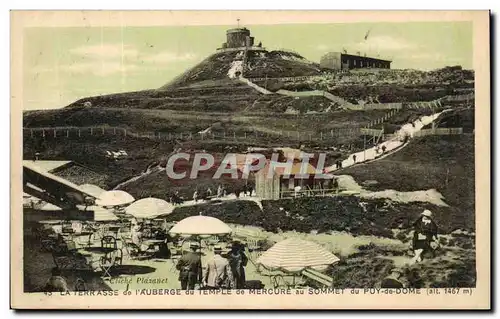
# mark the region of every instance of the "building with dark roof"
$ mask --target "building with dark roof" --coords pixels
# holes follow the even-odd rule
[[[363,68],[375,68],[390,69],[391,62],[393,61],[376,58],[358,55],[354,55],[345,53],[337,52],[330,52],[321,57],[320,66],[323,68],[335,70],[343,70]]]
[[[53,160],[40,160],[34,161],[24,160],[23,163],[35,165],[42,171],[50,173],[67,180],[77,185],[88,184],[96,185],[102,188],[107,188],[107,181],[108,177],[107,174],[101,172],[97,172],[90,168],[73,161]]]

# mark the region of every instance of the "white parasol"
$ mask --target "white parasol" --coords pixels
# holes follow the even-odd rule
[[[169,232],[173,234],[192,235],[212,235],[227,234],[232,232],[231,228],[219,219],[213,217],[205,216],[194,216],[188,217],[180,221],[175,225],[171,229]]]
[[[107,191],[103,189],[96,185],[90,184],[82,184],[84,185],[79,185],[80,189],[92,195],[97,198],[100,198],[101,195]]]
[[[135,200],[133,196],[128,193],[124,191],[118,190],[113,190],[111,191],[107,191],[101,194],[101,195],[97,201],[96,199],[96,204],[100,206],[108,207],[126,205],[131,203]]]
[[[149,219],[154,218],[158,216],[172,213],[174,206],[171,204],[161,199],[153,198],[145,198],[137,201],[125,208],[125,213],[133,216],[136,218],[142,218]]]
[[[321,246],[315,243],[297,238],[289,238],[274,245],[257,259],[257,263],[269,269],[277,269],[292,272],[297,272],[307,268],[323,268],[328,265],[338,262],[339,258],[334,255]]]

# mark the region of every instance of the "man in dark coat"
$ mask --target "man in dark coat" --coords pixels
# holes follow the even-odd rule
[[[199,247],[199,243],[191,243],[190,245],[191,251],[183,255],[176,266],[177,270],[179,270],[179,280],[181,283],[181,290],[194,290],[196,284],[202,283],[202,274],[201,255],[197,251]]]

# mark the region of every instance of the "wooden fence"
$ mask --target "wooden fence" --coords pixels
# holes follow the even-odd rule
[[[368,129],[372,127],[383,123],[394,116],[401,109],[394,109],[392,110],[384,115],[384,116],[378,119],[372,121],[364,127]]]
[[[424,129],[413,134],[414,137],[419,137],[437,135],[460,135],[464,134],[463,132],[463,128],[459,127],[461,128],[440,128],[428,129]],[[390,140],[398,136],[395,134],[384,134],[383,136],[383,140]]]
[[[360,134],[365,135],[371,135],[376,136],[380,135],[383,131],[383,129],[377,129],[361,128],[360,130]]]
[[[396,109],[400,109],[403,107],[403,103],[371,103],[369,104],[364,104],[362,107],[363,110],[381,110]]]
[[[110,136],[140,138],[144,138],[158,140],[166,140],[170,141],[177,140],[236,140],[263,139],[279,139],[286,138],[301,141],[335,141],[342,139],[356,138],[360,133],[360,127],[356,126],[334,129],[328,131],[316,133],[311,133],[296,131],[289,131],[277,130],[273,132],[249,131],[245,132],[223,131],[205,133],[181,132],[145,132],[137,133],[123,128],[113,127],[68,127],[46,128],[23,128],[23,134],[25,138],[68,138],[73,137],[83,138],[91,136]]]
[[[415,137],[427,136],[432,135],[459,135],[463,134],[463,128],[459,127],[461,128],[444,128],[426,129],[419,131],[414,134]]]
[[[447,102],[456,101],[470,101],[470,100],[474,101],[475,96],[474,93],[469,93],[471,94],[459,95],[450,95],[443,98],[443,101],[449,101]]]

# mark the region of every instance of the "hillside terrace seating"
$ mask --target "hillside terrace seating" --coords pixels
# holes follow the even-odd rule
[[[51,251],[52,256],[55,267],[61,270],[80,271],[88,271],[93,270],[92,265],[88,263],[87,259],[88,255],[84,255],[78,251],[76,244],[73,240],[66,240],[65,242],[53,247]]]

